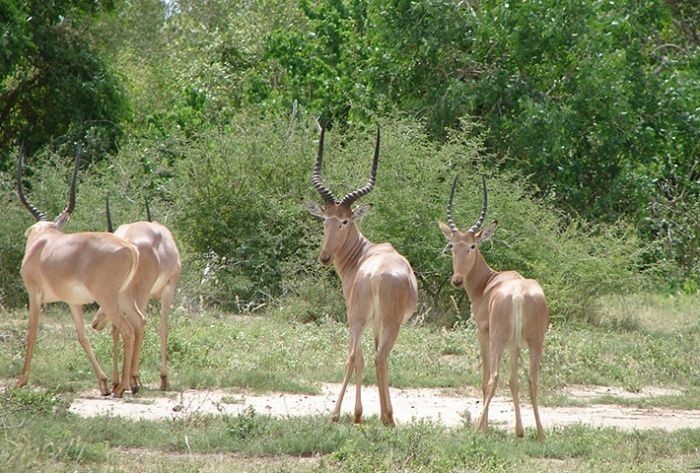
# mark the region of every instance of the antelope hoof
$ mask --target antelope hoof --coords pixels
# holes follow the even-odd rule
[[[122,398],[124,393],[126,390],[125,386],[119,385],[114,389],[113,394],[113,396],[116,398]]]
[[[29,378],[25,375],[23,375],[18,379],[17,386],[18,387],[22,387],[26,385],[27,383],[27,378]]]
[[[168,380],[168,376],[166,375],[161,375],[160,378],[161,379],[160,388],[161,390],[165,391],[168,389],[169,385]]]
[[[357,414],[357,412],[354,416],[354,423],[357,424],[361,424],[362,422],[362,415],[361,413]]]
[[[99,382],[99,389],[102,396],[107,396],[111,394],[111,390],[107,387],[107,382],[106,378],[104,379],[100,379]]]
[[[382,418],[382,422],[387,426],[393,428],[395,428],[396,425],[392,415],[387,415]]]
[[[339,422],[340,416],[339,414],[332,414],[331,419],[332,422]]]
[[[516,437],[520,438],[524,438],[524,431],[522,428],[518,429],[516,427],[515,433]]]

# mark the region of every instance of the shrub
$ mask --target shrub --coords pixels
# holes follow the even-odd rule
[[[257,310],[277,300],[282,313],[304,320],[345,316],[337,276],[317,263],[323,226],[301,206],[302,197],[319,199],[309,181],[317,145],[315,126],[300,117],[294,126],[285,119],[271,120],[252,114],[241,114],[226,127],[209,129],[189,138],[174,137],[163,143],[149,138],[134,138],[124,144],[117,155],[81,170],[76,211],[66,231],[104,230],[104,195],[110,193],[115,224],[144,219],[144,196],[150,196],[154,218],[172,227],[185,263],[178,298],[192,308],[207,305],[235,311]],[[382,121],[381,154],[376,189],[361,201],[375,203],[369,215],[358,225],[372,242],[389,242],[411,262],[420,284],[420,319],[447,324],[468,318],[464,292],[450,288],[451,259],[436,223],[443,218],[453,176],[461,176],[454,207],[455,220],[462,229],[474,223],[481,204],[479,181],[488,157],[467,123],[453,131],[445,144],[433,144],[415,121],[394,118]],[[487,175],[490,202],[488,219],[499,219],[500,227],[493,241],[482,249],[493,269],[512,269],[539,280],[544,286],[555,319],[594,316],[596,300],[600,295],[624,291],[640,282],[636,275],[640,246],[625,225],[593,225],[554,211],[550,203],[532,198],[532,190],[513,174]],[[364,184],[369,176],[375,129],[359,127],[328,130],[323,174],[326,184],[339,196]],[[3,264],[0,274],[5,305],[20,305],[25,298],[18,272],[25,241],[19,237],[32,222],[15,197],[11,176],[3,173],[3,200],[8,210],[0,247]],[[69,159],[46,153],[29,179],[31,200],[53,217],[64,208],[70,170]]]

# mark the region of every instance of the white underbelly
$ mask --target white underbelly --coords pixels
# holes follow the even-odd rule
[[[95,301],[93,296],[86,286],[80,283],[74,283],[70,284],[66,283],[59,288],[55,288],[44,286],[43,296],[42,299],[44,303],[56,302],[61,301],[70,304],[77,304],[81,305],[90,303]]]

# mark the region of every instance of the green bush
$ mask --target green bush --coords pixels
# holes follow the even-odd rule
[[[108,160],[81,169],[76,212],[66,231],[105,230],[104,197],[109,192],[115,224],[144,219],[144,196],[150,196],[154,217],[172,227],[185,263],[178,299],[188,307],[215,306],[228,310],[251,311],[273,305],[284,313],[302,320],[345,317],[338,277],[317,262],[323,225],[301,206],[302,198],[319,199],[309,181],[318,141],[314,125],[301,118],[292,125],[285,119],[272,120],[249,114],[237,117],[228,126],[162,142],[150,138],[132,139]],[[479,180],[491,157],[485,154],[480,140],[466,123],[441,146],[431,142],[420,124],[406,119],[388,118],[382,121],[381,157],[375,191],[361,200],[375,205],[359,227],[372,242],[389,242],[410,261],[420,283],[420,318],[447,325],[469,317],[465,294],[450,287],[451,258],[436,222],[445,217],[445,207],[453,176],[460,175],[460,188],[455,198],[454,215],[459,226],[466,229],[476,219],[481,203]],[[513,174],[487,175],[490,205],[488,219],[498,219],[501,225],[492,243],[483,246],[484,257],[495,270],[513,269],[539,280],[544,287],[555,319],[594,316],[597,297],[637,287],[640,246],[626,225],[594,226],[554,211],[549,203],[533,199],[531,190]],[[373,153],[374,128],[357,127],[344,130],[332,129],[327,134],[324,168],[324,181],[339,196],[366,183]],[[3,199],[9,211],[0,247],[3,263],[0,275],[5,305],[16,306],[26,301],[18,272],[25,242],[20,236],[33,221],[15,197],[11,176],[3,174]],[[69,159],[46,153],[42,158],[43,166],[28,170],[29,198],[52,218],[64,207],[70,170]]]
[[[327,291],[339,291],[338,278],[321,269],[316,261],[322,233],[322,225],[300,206],[301,197],[319,199],[309,182],[318,138],[311,125],[292,130],[286,121],[268,121],[246,117],[235,121],[228,130],[203,134],[184,151],[176,173],[174,196],[179,195],[177,228],[202,270],[206,268],[205,286],[199,287],[206,302],[240,309],[293,293],[301,320],[313,320],[325,315],[343,316],[337,299],[328,299]],[[443,219],[452,176],[459,174],[464,184],[456,200],[456,215],[462,226],[472,225],[481,204],[478,183],[486,158],[478,138],[473,136],[469,127],[454,131],[446,144],[438,146],[430,142],[420,125],[410,120],[387,120],[382,123],[381,155],[376,189],[362,201],[376,204],[367,218],[360,223],[361,230],[374,242],[389,241],[410,261],[418,277],[421,291],[420,311],[426,319],[448,323],[468,317],[466,303],[455,313],[455,300],[462,301],[463,292],[450,289],[451,260],[435,221]],[[592,226],[556,213],[549,204],[532,199],[531,192],[511,174],[488,177],[491,203],[489,217],[502,222],[493,244],[485,246],[484,255],[495,269],[514,269],[543,282],[555,318],[593,316],[595,300],[601,295],[637,286],[638,243],[625,226]],[[357,127],[345,131],[333,130],[327,134],[324,167],[324,181],[339,196],[365,183],[370,168],[374,130]],[[313,307],[320,304],[335,307],[329,312]]]

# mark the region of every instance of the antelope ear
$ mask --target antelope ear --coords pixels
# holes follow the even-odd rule
[[[322,218],[324,217],[323,210],[319,204],[314,201],[304,199],[303,204],[312,215]]]
[[[494,220],[491,224],[488,225],[476,234],[476,237],[479,244],[489,240],[493,235],[498,226],[498,221]]]
[[[355,220],[359,220],[367,214],[370,209],[371,209],[373,204],[369,203],[371,204],[365,204],[358,207],[353,211],[352,215],[352,219]]]
[[[440,229],[447,240],[450,241],[452,240],[453,230],[446,224],[441,221],[438,221],[438,226],[439,224]]]

